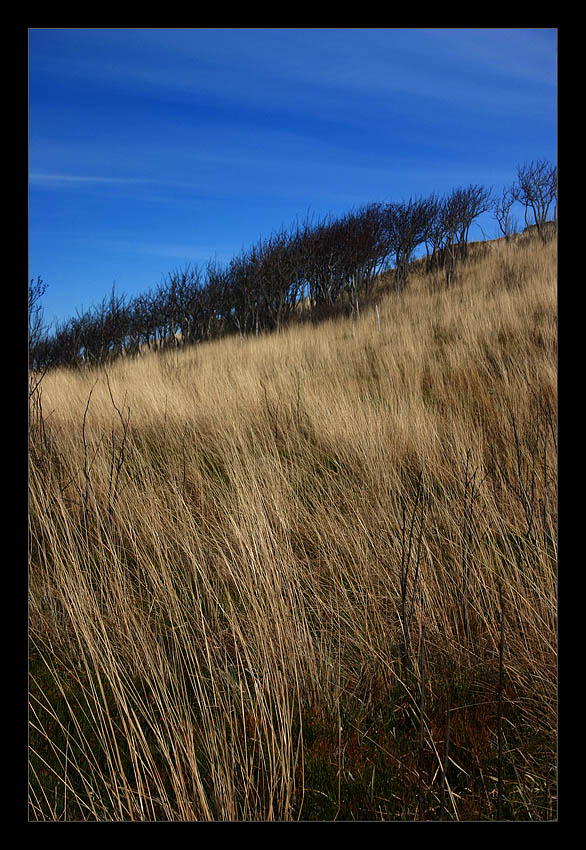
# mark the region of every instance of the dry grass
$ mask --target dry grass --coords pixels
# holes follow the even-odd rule
[[[342,319],[242,341],[230,339],[169,354],[119,361],[105,371],[46,374],[31,420],[30,485],[31,819],[111,820],[476,819],[496,817],[498,798],[507,819],[555,819],[556,707],[556,245],[494,243],[464,268],[450,291],[426,275],[414,276],[405,295],[380,294],[379,311],[362,310],[359,322]]]

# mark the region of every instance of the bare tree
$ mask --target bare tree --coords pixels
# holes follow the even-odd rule
[[[429,229],[429,222],[433,207],[429,199],[417,199],[406,202],[388,204],[386,211],[385,222],[388,229],[389,242],[395,261],[395,288],[397,292],[403,291],[406,285],[409,264],[416,248],[424,242]]]
[[[539,160],[517,167],[517,180],[512,189],[515,200],[524,205],[525,209],[525,225],[530,226],[529,215],[533,215],[533,223],[543,241],[547,240],[548,232],[546,224],[551,205],[554,204],[554,220],[557,220],[557,167],[546,160]]]
[[[445,229],[443,215],[443,201],[433,193],[428,199],[428,213],[426,217],[423,235],[423,241],[425,245],[426,253],[426,269],[428,272],[440,267],[443,262],[443,247],[445,236]]]
[[[492,205],[491,191],[479,185],[471,185],[464,188],[460,187],[453,190],[443,201],[432,218],[431,236],[439,243],[439,249],[440,265],[445,271],[447,285],[451,286],[457,262],[467,257],[469,232],[472,225],[479,216],[490,209]]]
[[[460,208],[460,218],[459,241],[460,254],[463,259],[467,257],[469,233],[471,226],[478,217],[491,209],[493,202],[491,190],[479,185],[471,185],[463,189],[457,190],[460,198],[459,204]]]
[[[507,241],[517,232],[517,223],[511,212],[513,206],[515,202],[515,196],[512,187],[504,187],[500,196],[495,199],[494,206],[494,217],[498,224],[500,231]]]
[[[44,319],[44,312],[41,300],[48,286],[38,276],[37,280],[31,279],[29,283],[28,294],[28,328],[29,350],[29,368],[34,368],[35,364],[35,360],[38,356],[43,342],[47,336],[48,328]]]

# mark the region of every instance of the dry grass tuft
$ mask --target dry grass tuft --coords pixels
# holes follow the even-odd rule
[[[380,294],[377,311],[363,309],[357,323],[345,318],[248,340],[229,339],[169,354],[119,361],[106,371],[60,371],[45,376],[30,427],[31,818],[41,820],[166,820],[415,819],[555,819],[557,438],[556,433],[556,245],[494,243],[465,267],[449,291],[429,276],[415,275],[405,295]]]

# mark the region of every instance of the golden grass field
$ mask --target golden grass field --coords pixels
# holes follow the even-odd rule
[[[229,339],[113,363],[109,368],[48,372],[31,404],[29,470],[30,562],[30,819],[123,821],[370,820],[555,820],[557,751],[557,416],[557,246],[533,239],[510,244],[495,240],[462,265],[450,290],[436,277],[414,272],[402,296],[381,290],[359,317],[292,326],[275,335]]]

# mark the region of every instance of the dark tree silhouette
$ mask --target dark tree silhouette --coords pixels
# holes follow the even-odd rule
[[[147,350],[197,343],[235,333],[242,336],[280,329],[294,318],[317,320],[349,309],[358,316],[361,300],[369,300],[376,277],[392,268],[395,291],[400,294],[406,287],[409,270],[417,247],[425,245],[427,271],[443,270],[449,287],[457,262],[466,259],[470,227],[482,213],[494,208],[500,227],[508,234],[511,199],[522,201],[533,214],[541,234],[550,205],[557,197],[557,171],[541,161],[518,170],[519,182],[494,205],[490,191],[479,185],[458,188],[442,198],[435,195],[398,202],[367,204],[337,218],[330,215],[316,220],[309,214],[287,231],[284,227],[232,258],[225,267],[211,260],[205,269],[189,266],[168,274],[157,286],[129,300],[113,291],[95,307],[57,325],[50,336],[43,322],[39,301],[46,287],[40,279],[29,284],[29,363],[41,368],[107,363],[122,354],[136,356]]]
[[[44,363],[48,331],[49,330],[44,318],[44,311],[41,300],[47,289],[47,284],[39,278],[30,280],[28,290],[28,334],[29,356],[29,369],[38,368],[44,368]]]
[[[495,199],[494,204],[494,217],[498,224],[500,231],[507,241],[517,232],[517,224],[512,214],[512,209],[515,202],[515,197],[511,187],[504,187],[500,196]]]
[[[557,167],[546,160],[539,160],[517,167],[517,182],[513,184],[512,190],[515,200],[521,203],[525,208],[525,224],[527,228],[531,223],[529,219],[531,214],[535,227],[544,242],[548,237],[547,219],[552,203],[554,207],[554,221],[557,221],[557,192],[558,188]]]

